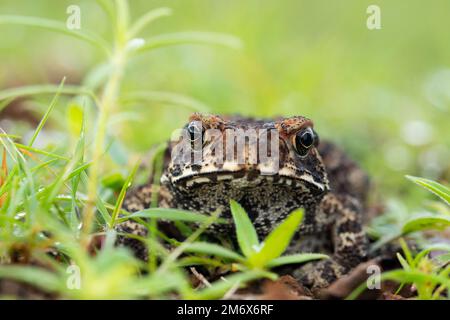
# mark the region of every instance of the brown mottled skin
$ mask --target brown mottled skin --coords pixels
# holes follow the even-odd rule
[[[215,137],[204,137],[201,165],[186,164],[182,165],[175,164],[170,155],[177,142],[171,142],[166,154],[158,201],[159,207],[179,208],[209,214],[217,209],[221,210],[221,216],[230,220],[230,224],[212,227],[213,232],[225,235],[234,231],[229,208],[229,200],[234,199],[243,206],[254,224],[260,238],[263,238],[293,210],[303,206],[305,210],[305,216],[302,223],[285,254],[304,252],[321,252],[331,254],[331,259],[300,265],[290,270],[291,274],[305,285],[314,288],[324,287],[349,271],[367,258],[368,242],[362,227],[363,209],[369,185],[367,177],[354,162],[347,157],[345,153],[330,143],[319,141],[314,130],[314,144],[299,151],[296,147],[294,137],[313,127],[312,121],[303,117],[280,118],[272,120],[197,114],[192,114],[188,123],[201,120],[204,129],[214,128],[219,130],[225,138],[225,129],[278,129],[280,143],[279,170],[275,175],[261,175],[260,164],[248,163],[248,149],[243,150],[245,162],[240,165],[228,162],[218,165],[210,154]],[[124,209],[133,212],[149,207],[151,200],[152,188],[150,184],[139,187],[127,196],[124,202]],[[118,231],[146,236],[147,232],[145,227],[132,220],[118,226]],[[137,255],[146,260],[147,253],[144,246],[137,240],[121,236],[119,242],[133,248]]]

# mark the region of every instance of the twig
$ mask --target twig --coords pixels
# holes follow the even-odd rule
[[[196,267],[190,267],[190,270],[195,277],[205,286],[207,287],[211,287],[211,285],[209,281],[200,273],[194,268]]]

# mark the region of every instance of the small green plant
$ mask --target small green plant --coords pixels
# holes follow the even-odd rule
[[[403,287],[403,283],[412,283],[416,289],[418,298],[424,300],[433,300],[442,298],[442,293],[446,294],[447,298],[450,297],[450,265],[446,265],[449,261],[439,261],[443,259],[431,259],[427,256],[430,251],[435,250],[450,252],[450,246],[445,244],[439,244],[430,246],[414,256],[404,240],[400,238],[403,254],[397,253],[397,257],[403,268],[403,272],[398,273],[394,272],[391,274],[385,272],[384,277],[401,282]]]
[[[424,178],[409,176],[405,176],[410,180],[436,195],[442,200],[443,200],[445,205],[433,202],[429,205],[435,211],[424,213],[410,217],[406,217],[406,221],[402,218],[401,220],[396,228],[391,228],[393,231],[385,232],[379,237],[378,241],[374,244],[373,249],[379,248],[387,243],[399,238],[413,233],[418,231],[434,229],[435,230],[443,230],[450,227],[450,211],[449,207],[450,201],[450,189],[447,187],[437,182]],[[390,218],[386,215],[379,217],[382,219]],[[382,223],[385,225],[387,220]]]
[[[156,272],[141,276],[140,271],[143,267],[143,263],[132,256],[128,250],[113,247],[114,237],[114,232],[110,232],[106,236],[105,246],[93,256],[89,255],[79,244],[66,238],[64,243],[65,248],[60,248],[60,252],[64,252],[71,257],[71,263],[65,264],[59,263],[52,258],[44,255],[39,256],[39,261],[46,264],[48,268],[18,265],[6,265],[0,266],[0,278],[7,278],[26,282],[47,292],[72,299],[130,299],[160,297],[169,292],[177,291],[182,292],[189,284],[181,271],[174,269],[163,272]]]
[[[389,280],[398,281],[400,285],[397,292],[407,284],[412,285],[417,293],[417,299],[424,300],[433,300],[448,299],[450,296],[450,269],[449,260],[450,246],[447,244],[435,244],[427,247],[415,255],[411,251],[404,240],[400,238],[403,254],[397,253],[397,257],[403,269],[401,269],[385,272],[380,275],[380,281]],[[354,299],[366,289],[366,282],[355,290],[347,299]],[[435,250],[448,252],[433,259],[429,258],[428,254]]]
[[[78,100],[82,97],[89,97],[89,106],[94,106],[95,112],[91,124],[95,124],[95,132],[91,132],[87,144],[83,142],[82,149],[90,147],[87,155],[90,159],[89,164],[84,167],[82,171],[89,169],[89,174],[85,175],[86,200],[79,216],[81,228],[81,241],[87,246],[89,242],[90,234],[95,228],[95,220],[99,210],[105,219],[105,210],[99,202],[100,177],[102,176],[102,162],[108,154],[108,146],[109,140],[115,140],[114,133],[115,129],[111,128],[111,119],[127,119],[122,108],[130,100],[149,101],[170,101],[176,105],[187,105],[195,109],[201,104],[197,103],[192,99],[168,92],[162,92],[146,90],[145,92],[123,92],[122,87],[127,67],[132,59],[138,55],[163,47],[184,44],[217,44],[235,48],[241,47],[240,40],[230,35],[207,32],[183,32],[164,34],[144,39],[139,37],[148,25],[163,17],[169,16],[173,11],[169,8],[158,8],[145,13],[133,23],[131,18],[128,0],[117,0],[113,1],[97,0],[97,4],[104,10],[108,17],[112,33],[112,41],[108,41],[95,33],[84,29],[74,30],[68,29],[64,22],[37,17],[5,15],[0,15],[0,25],[18,25],[38,28],[64,34],[93,45],[100,51],[104,59],[86,75],[81,85],[71,86],[37,85],[10,89],[0,92],[0,100],[6,101],[0,105],[0,110],[19,96],[34,96],[40,94],[57,93],[40,126],[35,132],[39,133],[57,102],[60,94],[75,95]],[[118,205],[113,214],[110,225],[114,225],[118,212]],[[83,119],[86,113],[80,106],[76,103]],[[31,138],[30,149],[37,136],[37,134]],[[74,184],[80,184],[79,178]]]
[[[70,30],[63,21],[41,17],[0,15],[0,27],[11,25],[55,32],[92,45],[97,63],[91,67],[79,83],[67,85],[64,78],[60,84],[37,84],[0,90],[0,111],[18,97],[32,103],[33,114],[42,114],[41,120],[29,139],[22,128],[13,134],[0,131],[0,282],[4,278],[25,282],[53,294],[58,298],[95,299],[169,298],[204,299],[222,298],[227,292],[256,279],[277,277],[270,269],[289,263],[299,263],[327,257],[319,254],[282,255],[301,221],[303,212],[295,211],[261,243],[246,213],[235,201],[231,203],[240,252],[235,252],[227,246],[197,241],[210,223],[223,223],[221,219],[191,212],[154,207],[130,214],[121,208],[126,193],[134,178],[139,161],[131,158],[132,152],[122,145],[119,138],[122,125],[143,117],[134,108],[140,105],[150,106],[164,104],[200,111],[233,111],[219,107],[234,104],[221,100],[225,87],[221,85],[214,91],[189,82],[189,87],[202,92],[202,98],[215,104],[213,110],[202,102],[176,92],[153,90],[159,86],[137,86],[130,76],[134,67],[140,63],[138,57],[168,46],[184,44],[212,44],[235,48],[241,47],[240,40],[230,35],[207,32],[180,32],[146,36],[144,30],[172,12],[168,7],[144,12],[134,21],[127,0],[96,0],[107,16],[107,28],[101,34],[85,28]],[[383,274],[384,278],[415,285],[420,299],[440,299],[448,288],[448,264],[450,253],[446,245],[433,245],[413,257],[406,247],[398,258],[404,268]],[[377,232],[380,239],[377,245],[426,229],[442,229],[449,226],[449,208],[443,203],[434,203],[430,214],[415,217],[401,216],[398,228],[391,233]],[[149,263],[138,261],[127,249],[114,247],[115,225],[132,218],[152,230],[147,238],[121,234],[142,241],[149,249]],[[195,263],[203,266],[226,267],[227,276],[211,283],[204,289],[194,288],[184,266]],[[163,235],[155,224],[158,219],[170,220],[176,224],[195,223],[201,227],[185,232],[187,239],[180,243]],[[433,181],[421,178],[407,178],[435,193],[449,204],[449,189]],[[275,101],[283,101],[281,96],[273,96],[276,91],[264,94],[264,102],[248,112],[269,114],[268,105],[279,106]],[[62,135],[44,147],[38,146],[48,122]],[[77,281],[69,271],[79,266],[80,286],[77,290]],[[426,255],[433,249],[448,252],[432,259]],[[104,245],[93,248],[95,240],[104,237]],[[259,81],[260,85],[252,89],[266,89],[267,81]],[[163,240],[175,248],[170,252],[162,245]],[[373,118],[379,134],[380,118]],[[160,122],[157,113],[150,117],[153,122]],[[50,99],[50,104],[43,104],[42,96]],[[439,117],[440,124],[446,126],[445,117]],[[163,137],[158,131],[155,141]],[[251,71],[259,68],[250,63]],[[246,66],[249,60],[240,58]],[[354,114],[352,106],[346,110]],[[260,77],[261,73],[249,72]]]
[[[226,259],[234,262],[237,269],[242,270],[268,270],[272,268],[288,264],[294,264],[307,262],[313,260],[329,258],[326,254],[308,253],[304,253],[289,255],[282,255],[288,246],[303,217],[303,209],[295,210],[266,237],[263,242],[259,242],[256,231],[252,223],[244,209],[236,202],[236,201],[230,200],[230,206],[235,226],[238,244],[242,254],[237,253],[229,249],[219,245],[203,242],[195,242],[188,245],[184,251],[208,254]]]
[[[58,297],[107,299],[112,298],[162,298],[168,293],[182,298],[196,297],[200,293],[192,288],[177,260],[182,248],[169,253],[158,242],[154,232],[147,238],[138,239],[145,243],[155,257],[147,264],[138,261],[125,249],[119,249],[111,246],[115,237],[114,226],[128,219],[135,219],[145,223],[142,218],[150,218],[149,229],[158,218],[175,221],[196,222],[201,225],[211,223],[210,217],[184,211],[155,208],[131,214],[120,208],[137,168],[136,164],[126,179],[108,171],[117,170],[117,164],[125,164],[130,160],[115,152],[113,146],[118,143],[115,134],[118,123],[130,118],[124,107],[137,101],[148,103],[152,101],[163,102],[203,111],[207,109],[202,103],[177,93],[147,90],[130,92],[123,89],[123,82],[127,75],[127,66],[134,57],[162,47],[190,43],[223,45],[235,48],[240,47],[240,40],[230,35],[206,32],[183,32],[164,34],[144,39],[140,38],[142,32],[150,23],[172,13],[168,7],[148,11],[133,23],[127,0],[96,1],[108,15],[113,41],[108,41],[88,30],[69,30],[63,22],[36,17],[1,15],[0,25],[19,25],[44,29],[64,34],[96,46],[104,58],[88,72],[80,85],[65,85],[65,78],[59,86],[47,84],[6,89],[0,92],[0,110],[19,97],[55,94],[30,140],[25,144],[22,136],[0,132],[0,142],[3,148],[0,178],[0,279],[7,278],[26,282],[48,292],[55,293]],[[63,129],[64,139],[44,148],[35,147],[35,142],[51,116],[68,121]],[[265,275],[261,272],[242,272],[211,286],[201,297],[219,296],[231,287]],[[72,265],[80,266],[81,288],[74,290],[68,289],[66,268]],[[90,252],[94,238],[106,234],[106,245],[97,249],[97,253]],[[61,262],[47,257],[48,250],[64,258]],[[192,242],[203,231],[202,226],[187,239]],[[13,257],[16,253],[24,264],[18,266]],[[158,257],[160,265],[155,264]],[[31,266],[37,264],[44,267]]]
[[[414,256],[402,237],[399,239],[403,254],[397,253],[397,257],[403,269],[397,270],[389,271],[382,274],[380,280],[392,280],[397,281],[401,284],[399,290],[406,284],[413,285],[417,293],[417,298],[424,300],[433,300],[446,298],[450,298],[450,246],[446,243],[429,245]],[[383,238],[376,244],[376,248],[388,242],[417,231],[426,230],[442,230],[450,226],[450,215],[447,207],[432,206],[439,209],[439,213],[431,213],[411,218],[404,222],[400,230],[395,233]],[[410,176],[407,176],[408,179],[421,186],[441,198],[447,206],[450,205],[450,189],[439,183],[428,179]],[[356,298],[362,291],[366,289],[366,284],[363,284],[350,295],[348,299]],[[428,254],[435,250],[447,252],[433,259],[429,258]]]

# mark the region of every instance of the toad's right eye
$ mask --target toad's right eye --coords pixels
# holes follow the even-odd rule
[[[311,128],[307,128],[299,132],[294,136],[293,137],[293,145],[298,154],[302,156],[306,156],[308,152],[308,151],[315,143],[316,136]]]

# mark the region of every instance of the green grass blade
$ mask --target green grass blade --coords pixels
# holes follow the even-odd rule
[[[437,216],[432,215],[428,216],[423,216],[412,219],[408,221],[403,225],[402,229],[402,233],[405,235],[416,231],[433,229],[438,230],[443,230],[450,226],[450,217],[444,216]]]
[[[97,199],[96,204],[97,209],[99,212],[104,222],[109,225],[111,217],[107,209],[107,205],[105,203],[98,194],[95,199]],[[88,180],[88,176],[84,170],[80,172],[80,176],[81,180],[84,185],[87,185]],[[77,199],[81,199],[82,198],[79,194]],[[114,206],[109,207],[113,210],[114,210]],[[87,200],[85,196],[82,200]],[[63,200],[65,199],[61,198],[59,199]]]
[[[14,143],[17,149],[21,150],[25,150],[34,153],[39,154],[52,158],[60,160],[70,161],[70,158],[58,155],[58,154],[31,147],[18,143]]]
[[[94,93],[90,90],[79,86],[67,85],[62,88],[60,86],[52,85],[32,85],[30,86],[25,86],[13,88],[8,89],[0,91],[0,100],[6,100],[13,99],[18,97],[38,95],[43,94],[54,94],[58,92],[58,90],[61,94],[74,95],[86,95],[90,97],[95,101],[97,99]]]
[[[42,196],[43,201],[42,202],[47,208],[51,206],[67,180],[68,180],[73,168],[75,164],[75,161],[72,161],[67,164],[63,170],[57,174],[52,183],[40,190],[38,194]]]
[[[55,163],[59,161],[59,159],[53,159],[43,162],[36,166],[31,168],[31,172],[36,172],[42,169],[42,168],[49,167]]]
[[[0,134],[0,138],[5,137],[3,138],[8,138],[12,140],[15,140],[22,139],[22,136],[13,134],[1,133]]]
[[[198,213],[187,211],[175,209],[161,208],[151,208],[136,212],[135,212],[123,217],[117,219],[117,224],[127,220],[135,218],[151,218],[167,220],[172,221],[182,221],[189,222],[204,223],[209,221],[211,217],[209,216]],[[223,219],[217,219],[215,223],[224,223]]]
[[[187,245],[184,250],[186,252],[190,252],[206,254],[212,255],[232,260],[237,261],[244,261],[245,259],[244,257],[226,248],[216,244],[203,242],[195,242]]]
[[[123,185],[120,192],[114,209],[111,216],[110,225],[109,224],[110,229],[113,229],[116,223],[117,218],[119,214],[119,212],[122,207],[123,202],[125,198],[126,193],[129,187],[130,187],[138,168],[140,164],[140,159],[133,168],[131,172],[128,176]]]
[[[85,148],[85,113],[83,112],[81,116],[81,125],[80,129],[79,136],[75,150],[74,157],[79,159],[77,165],[81,165],[81,171],[80,167],[76,169],[69,175],[68,180],[71,180],[71,206],[70,225],[73,230],[79,225],[80,221],[78,212],[79,208],[77,205],[77,193],[80,181],[81,181],[81,176],[84,171],[91,163],[82,164],[84,160]]]
[[[67,163],[64,169],[59,173],[55,177],[53,182],[39,192],[43,197],[44,201],[43,202],[47,208],[51,205],[64,185],[67,180],[70,180],[84,172],[88,164],[84,164],[74,169],[75,166],[81,162],[84,157],[84,134],[81,133],[80,140],[74,153],[71,160]]]
[[[75,169],[69,174],[68,179],[70,179],[76,176],[77,176],[88,168],[91,164],[91,162],[89,162],[81,165]]]
[[[45,113],[32,136],[28,145],[30,147],[32,147],[38,135],[44,126],[57,102],[60,95],[61,91],[64,86],[65,81],[65,77],[64,77],[61,82],[55,95]]]
[[[98,196],[97,198],[96,205],[97,209],[99,212],[105,224],[110,225],[111,221],[111,217],[107,209],[105,204],[101,198],[101,197]]]
[[[292,212],[289,216],[272,231],[263,242],[261,250],[256,254],[252,258],[250,262],[256,266],[263,267],[267,263],[272,260],[279,257],[287,248],[303,217],[304,213],[304,209],[297,209]]]
[[[9,24],[27,26],[41,28],[71,36],[89,43],[101,49],[108,55],[110,54],[108,44],[105,40],[98,36],[90,32],[82,30],[71,30],[67,27],[65,23],[58,21],[51,20],[37,17],[25,16],[4,15],[0,17],[0,24]]]
[[[449,205],[450,205],[450,189],[447,187],[437,182],[427,179],[424,178],[411,176],[407,175],[406,178],[407,178],[420,186],[424,187],[424,188],[433,193],[439,197],[443,200]]]
[[[172,10],[171,9],[166,7],[161,7],[163,8],[158,8],[150,11],[145,14],[138,19],[132,26],[129,31],[129,35],[128,38],[131,39],[135,37],[149,24],[158,19],[162,17],[168,16],[172,14]]]
[[[277,267],[282,265],[291,264],[295,264],[307,262],[314,260],[323,259],[328,259],[329,257],[330,256],[324,254],[308,253],[303,253],[299,254],[289,255],[279,257],[272,260],[265,265],[269,268]]]
[[[237,239],[241,250],[245,257],[249,257],[255,254],[257,246],[259,248],[259,242],[257,234],[255,229],[252,223],[247,214],[240,204],[233,200],[230,200],[230,207],[234,222],[236,230]]]

